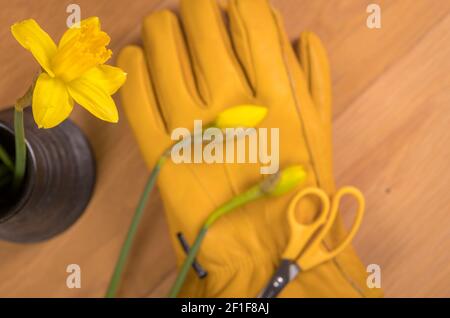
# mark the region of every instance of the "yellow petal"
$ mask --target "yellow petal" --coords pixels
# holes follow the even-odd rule
[[[88,18],[80,21],[80,25],[78,27],[76,26],[75,25],[65,31],[59,42],[58,47],[62,47],[74,38],[79,34],[81,33],[81,28],[86,27],[91,25],[95,27],[96,28],[100,29],[100,21],[98,17],[90,17]]]
[[[57,49],[56,45],[47,33],[40,27],[36,21],[31,19],[16,23],[11,26],[11,31],[16,40],[26,49],[30,51],[38,62],[46,72],[52,76],[55,76],[51,69],[51,60],[56,53]]]
[[[39,76],[34,89],[32,103],[33,116],[39,128],[51,128],[56,126],[68,118],[73,108],[73,100],[69,95],[68,91],[64,83],[59,79],[50,77],[47,73],[41,73]]]
[[[87,78],[90,82],[95,83],[110,95],[113,95],[124,83],[126,79],[127,75],[123,70],[117,67],[112,66],[108,65],[100,65],[97,67],[95,67],[87,71],[83,76]]]
[[[239,105],[225,110],[220,113],[217,117],[213,125],[214,126],[220,128],[227,128],[244,127],[249,128],[257,126],[267,115],[267,108],[262,106],[252,105]]]
[[[95,116],[103,120],[114,123],[118,122],[118,112],[114,101],[108,93],[100,86],[90,80],[89,78],[83,76],[67,84],[69,93],[77,103],[81,105]]]

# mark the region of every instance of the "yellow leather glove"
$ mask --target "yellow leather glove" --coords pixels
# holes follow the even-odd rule
[[[170,134],[174,128],[181,127],[192,129],[194,119],[202,119],[205,125],[214,119],[221,110],[240,104],[255,104],[269,107],[268,115],[259,127],[280,128],[280,169],[293,164],[302,164],[308,170],[308,181],[301,186],[319,186],[331,195],[334,191],[331,150],[331,94],[329,68],[325,52],[318,38],[311,33],[302,33],[298,51],[301,67],[284,31],[279,18],[266,0],[230,0],[227,9],[230,25],[230,32],[225,28],[217,3],[213,0],[181,0],[181,15],[183,31],[176,16],[169,11],[155,12],[145,19],[143,29],[144,50],[137,46],[123,48],[117,62],[128,74],[128,79],[121,91],[123,106],[149,168],[153,166],[161,154],[171,145]],[[199,297],[255,297],[268,281],[279,262],[289,237],[286,211],[294,191],[282,197],[265,199],[252,203],[225,216],[209,230],[196,260],[208,271],[207,278],[200,279],[191,269],[180,296]],[[186,255],[175,237],[181,231],[192,244],[200,227],[210,213],[217,207],[261,180],[260,164],[174,164],[169,161],[162,169],[158,183],[164,204],[179,266]],[[300,275],[282,292],[281,297],[343,297],[380,296],[380,291],[367,289],[365,269],[351,247],[334,259]],[[341,222],[337,222],[327,240],[328,248],[339,242],[346,233]],[[304,207],[314,213],[314,202],[305,202]]]

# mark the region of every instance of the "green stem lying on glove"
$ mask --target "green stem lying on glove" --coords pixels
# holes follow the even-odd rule
[[[121,250],[105,297],[113,298],[118,288],[123,270],[135,235],[146,204],[150,194],[153,189],[160,171],[170,154],[173,146],[164,152],[151,172],[150,176],[140,200],[131,224],[126,238]],[[206,127],[211,128],[215,127],[223,130],[227,127],[253,127],[257,125],[266,117],[267,111],[265,107],[254,105],[240,105],[226,109],[218,114],[215,120]],[[202,134],[195,135],[190,138],[183,139],[175,145],[180,144],[190,144],[197,139],[202,140]]]
[[[162,167],[169,157],[171,148],[168,149],[159,159],[150,174],[150,176],[147,182],[138,204],[125,240],[122,247],[111,279],[105,297],[108,298],[114,298],[120,283],[121,277],[135,236],[147,202],[150,195],[153,190]],[[185,139],[177,144],[186,143],[191,143],[191,139]],[[193,136],[194,140],[198,136]]]
[[[200,230],[177,276],[176,280],[171,289],[169,297],[173,298],[177,296],[182,286],[198,252],[202,242],[209,228],[220,218],[231,211],[248,203],[267,196],[277,196],[282,195],[291,190],[301,183],[306,179],[306,173],[302,166],[292,166],[285,169],[280,173],[271,176],[267,178],[260,183],[252,187],[245,192],[233,198],[212,212],[209,216]]]
[[[158,160],[151,172],[138,204],[125,240],[122,247],[111,279],[105,296],[107,298],[114,298],[120,283],[121,278],[135,235],[149,197],[154,188],[156,181],[163,166],[169,157],[171,148],[168,149]],[[178,143],[185,143],[185,139]],[[188,141],[190,144],[191,140]]]

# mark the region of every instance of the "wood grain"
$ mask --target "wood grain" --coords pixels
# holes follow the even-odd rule
[[[366,195],[368,205],[365,222],[355,242],[356,248],[365,262],[380,264],[382,269],[382,283],[386,296],[394,297],[409,296],[415,297],[450,296],[450,200],[448,194],[450,187],[450,89],[450,2],[438,0],[379,0],[382,10],[382,29],[373,31],[366,27],[366,6],[373,1],[359,0],[272,0],[283,15],[288,33],[294,41],[301,30],[313,30],[319,34],[329,51],[333,73],[335,107],[334,140],[337,183],[358,185]],[[84,130],[94,148],[98,166],[98,180],[93,200],[83,217],[67,232],[47,242],[23,246],[0,241],[0,296],[79,297],[102,297],[139,195],[145,182],[145,167],[125,119],[117,125],[105,124],[91,117],[78,107],[72,117]],[[61,36],[67,15],[64,10],[71,1],[49,0],[14,0],[1,4],[0,17],[0,110],[9,106],[27,87],[38,67],[30,55],[17,45],[9,31],[9,26],[16,21],[33,16],[55,38]],[[120,292],[120,296],[165,296],[175,274],[174,257],[170,246],[161,202],[155,192],[144,216]],[[176,6],[176,1],[136,0],[78,0],[83,16],[100,15],[104,28],[112,37],[111,49],[115,52],[128,43],[139,43],[140,22],[145,15],[158,8]],[[82,289],[66,288],[66,266],[73,262],[82,267]]]

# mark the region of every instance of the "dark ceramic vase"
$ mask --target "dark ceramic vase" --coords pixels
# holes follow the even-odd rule
[[[20,191],[13,195],[5,188],[0,194],[0,239],[16,242],[37,242],[49,239],[62,232],[72,225],[83,213],[91,197],[95,182],[95,164],[91,149],[87,140],[79,128],[69,120],[52,129],[38,129],[29,110],[24,115],[26,141],[27,139],[27,167],[25,179]],[[0,142],[9,153],[14,157],[14,144],[13,125],[14,111],[10,109],[0,113]]]

